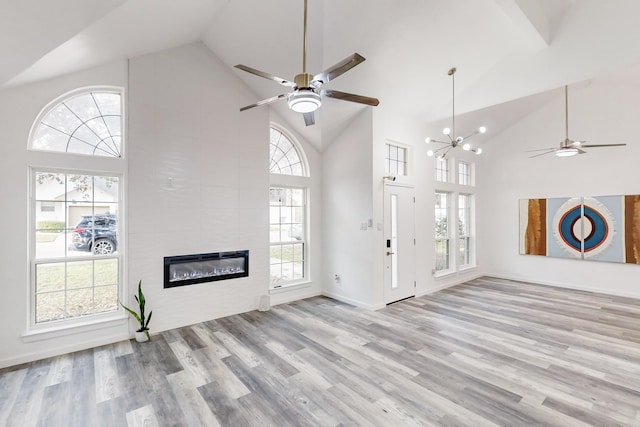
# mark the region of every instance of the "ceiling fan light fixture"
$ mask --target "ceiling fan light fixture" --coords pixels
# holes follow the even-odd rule
[[[295,92],[289,97],[288,104],[289,108],[295,112],[302,113],[308,113],[313,112],[319,108],[322,104],[320,95],[316,93],[310,89],[300,89]]]
[[[471,145],[468,143],[464,143],[462,147],[464,151],[469,151],[471,149]]]
[[[559,157],[568,157],[573,156],[578,154],[579,152],[577,148],[562,148],[555,151],[555,155]]]
[[[476,149],[471,151],[475,152],[476,156],[477,155],[483,154],[482,153],[483,150],[480,148],[476,148]]]
[[[425,143],[428,144],[431,142],[431,138],[430,137],[426,137],[428,138],[425,138]]]
[[[429,150],[428,149],[427,154],[429,157],[433,157],[434,156],[434,152],[433,150]]]
[[[443,129],[442,133],[445,135],[450,135],[451,133],[451,129],[447,127]]]

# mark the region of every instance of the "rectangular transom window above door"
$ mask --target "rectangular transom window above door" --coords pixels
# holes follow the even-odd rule
[[[408,153],[406,148],[390,143],[385,143],[385,174],[396,176],[407,176]]]

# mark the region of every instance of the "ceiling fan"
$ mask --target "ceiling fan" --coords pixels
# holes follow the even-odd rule
[[[307,0],[304,0],[303,66],[302,73],[295,76],[293,81],[281,78],[250,67],[239,64],[234,67],[247,72],[274,81],[293,90],[290,92],[262,100],[250,105],[241,108],[240,111],[271,103],[283,99],[287,99],[288,105],[292,111],[303,113],[306,126],[315,124],[314,111],[322,105],[322,98],[327,97],[374,106],[379,104],[379,99],[334,90],[322,89],[323,85],[328,83],[365,60],[361,55],[355,53],[316,75],[309,74],[306,70],[307,36]]]
[[[529,157],[531,158],[553,153],[559,157],[569,157],[578,154],[584,154],[587,152],[583,148],[598,148],[605,147],[626,146],[626,143],[608,144],[586,144],[582,141],[573,140],[569,138],[568,133],[568,87],[566,84],[564,88],[565,96],[565,137],[564,141],[561,141],[559,147],[534,150],[528,150],[528,152],[545,151],[541,153]]]

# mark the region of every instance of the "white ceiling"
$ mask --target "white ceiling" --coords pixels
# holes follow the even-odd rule
[[[371,0],[309,0],[307,71],[313,75],[357,51],[368,60],[329,84],[330,88],[380,98],[380,108],[411,118],[425,125],[451,116],[451,80],[446,71],[456,65],[456,114],[479,110],[489,115],[522,116],[550,98],[543,93],[565,85],[622,71],[640,63],[640,27],[636,22],[640,12],[638,0]],[[303,0],[59,0],[55,2],[0,0],[0,88],[5,88],[201,40],[229,67],[241,63],[290,80],[302,71]],[[290,125],[321,149],[365,106],[328,99],[316,116],[316,126],[305,127],[301,116],[289,111],[282,100],[272,106]],[[286,87],[235,69],[235,73],[256,93],[256,101],[286,92]],[[518,115],[500,104],[517,99]],[[509,126],[507,119],[493,119],[497,126]],[[239,109],[238,100],[229,99],[229,103]]]

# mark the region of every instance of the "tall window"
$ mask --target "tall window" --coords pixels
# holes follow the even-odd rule
[[[53,211],[43,211],[36,208],[33,227],[33,237],[35,244],[34,264],[35,282],[35,324],[118,310],[119,259],[118,248],[118,221],[120,209],[120,178],[116,176],[94,175],[75,173],[62,173],[34,169],[32,176],[35,206],[45,206],[52,204],[60,208]]]
[[[450,175],[458,178],[447,182],[436,181],[435,204],[435,266],[434,271],[437,276],[455,272],[475,266],[474,223],[474,217],[475,189],[473,185],[473,176],[474,166],[471,162],[450,160],[458,168]],[[436,178],[448,176],[448,167],[447,163],[437,161],[445,159],[436,159]]]
[[[459,194],[458,199],[458,267],[464,267],[471,264],[471,222],[472,216],[471,195],[467,194]]]
[[[437,157],[435,159],[435,180],[439,182],[449,182],[449,159],[445,158]]]
[[[437,272],[447,270],[450,268],[450,237],[448,224],[449,222],[449,194],[445,192],[435,192],[435,244],[436,254],[435,271]]]
[[[44,109],[34,123],[29,140],[29,150],[106,157],[113,159],[101,164],[100,171],[91,171],[92,161],[75,156],[61,157],[40,155],[37,167],[31,167],[30,186],[31,213],[30,238],[31,283],[30,325],[34,327],[81,323],[82,318],[107,319],[119,310],[118,303],[121,294],[122,262],[122,196],[123,176],[126,166],[122,159],[122,94],[119,88],[81,90],[58,99]],[[45,166],[50,157],[52,168]]]
[[[299,145],[282,130],[276,127],[271,127],[270,136],[270,163],[271,181],[269,198],[270,208],[270,288],[278,288],[303,282],[308,279],[308,219],[307,205],[308,189],[306,185],[308,181],[308,169],[303,152]]]
[[[306,193],[304,188],[294,188],[272,187],[270,191],[270,256],[271,286],[277,286],[287,282],[301,281],[304,277],[305,265],[306,217]]]
[[[407,149],[390,143],[385,143],[385,173],[397,176],[405,176],[407,171]]]

